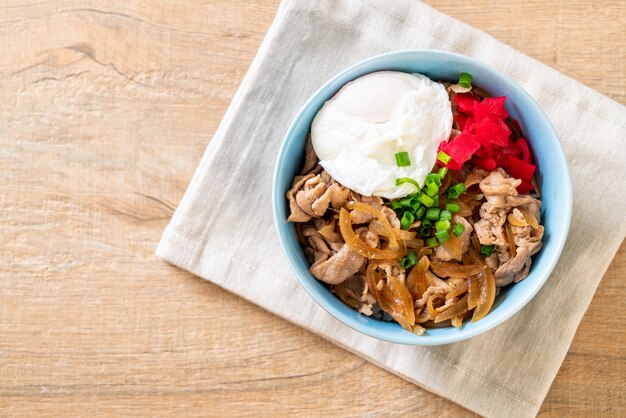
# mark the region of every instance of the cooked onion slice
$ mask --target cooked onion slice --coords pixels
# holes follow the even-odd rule
[[[480,293],[476,307],[472,318],[472,322],[477,322],[485,316],[487,315],[494,303],[496,290],[495,281],[490,269],[486,268],[484,273],[478,275],[480,282]]]
[[[453,304],[446,310],[435,317],[434,322],[437,323],[463,315],[468,309],[468,299],[467,295],[461,299],[457,302]]]
[[[537,229],[539,228],[539,223],[536,217],[528,211],[526,210],[519,210],[521,211],[523,215],[525,220],[532,228]]]
[[[463,316],[460,316],[452,318],[451,322],[452,326],[457,327],[455,328],[460,328],[462,325],[463,320]]]
[[[432,260],[430,264],[430,268],[436,275],[440,277],[461,278],[466,278],[473,275],[477,274],[483,269],[482,265],[473,264],[469,265],[463,265],[456,263],[452,262]]]
[[[380,259],[397,260],[403,257],[405,253],[405,250],[393,249],[384,250],[370,247],[353,231],[351,220],[351,215],[345,208],[341,208],[339,218],[339,224],[341,233],[344,240],[352,251],[369,259]]]
[[[433,251],[432,248],[428,247],[424,247],[418,251],[418,258],[420,258],[424,256],[428,256],[432,255]]]
[[[427,309],[429,316],[430,320],[436,318],[439,314],[435,309],[435,308],[434,304],[435,300],[440,300],[445,303],[445,298],[443,294],[438,293],[430,296],[427,302]]]
[[[382,310],[388,313],[406,330],[411,331],[415,323],[415,315],[412,296],[402,282],[393,276],[388,277],[385,282],[382,273],[378,270],[379,262],[370,262],[366,270],[366,277],[371,293],[377,301]],[[379,285],[382,281],[382,287],[379,291]]]
[[[494,277],[490,269],[479,255],[471,249],[470,251],[470,256],[473,262],[480,262],[484,264],[484,270],[476,276],[478,278],[480,285],[480,292],[475,310],[472,318],[472,322],[476,322],[483,318],[490,310],[495,300],[496,289]]]
[[[365,203],[351,201],[346,203],[345,207],[350,210],[354,209],[371,214],[377,218],[384,228],[386,232],[385,236],[389,239],[389,242],[392,249],[398,249],[398,242],[394,230],[383,212]]]
[[[428,284],[428,286],[435,286],[445,290],[443,291],[449,291],[449,286],[446,281],[445,281],[441,279],[429,270],[425,271],[426,281]]]
[[[460,285],[451,289],[451,291],[446,295],[446,299],[448,300],[459,296],[464,294],[465,293],[469,290],[469,283],[467,280]]]
[[[470,276],[468,279],[468,309],[473,309],[477,306],[480,293],[480,282],[477,276]]]
[[[378,264],[375,262],[371,262],[367,265],[366,272],[366,278],[369,290],[373,297],[378,301],[378,283],[383,280],[382,274],[377,270]]]
[[[513,226],[521,227],[525,227],[529,225],[525,218],[521,218],[516,216],[512,213],[510,213],[507,217],[508,222]]]
[[[388,299],[392,300],[393,311],[389,312],[402,327],[410,331],[415,323],[415,318],[413,304],[413,300],[408,290],[402,282],[393,276],[392,276],[388,278],[388,286],[383,288],[383,301],[387,296],[386,289],[388,289],[392,292]]]
[[[464,183],[466,187],[467,188],[468,188],[473,185],[478,184],[486,177],[483,174],[471,172],[472,173],[469,173],[465,179]]]
[[[428,269],[430,264],[429,258],[423,255],[418,262],[411,270],[406,280],[407,287],[414,299],[418,299],[422,297],[422,296],[429,286],[427,282],[425,273]]]
[[[424,241],[421,239],[410,239],[412,240],[407,240],[403,241],[404,246],[408,249],[411,249],[417,251],[421,251],[424,247]]]
[[[471,243],[473,248],[478,252],[480,251],[481,247],[481,245],[476,234],[472,234],[471,239]]]
[[[393,232],[393,234],[397,239],[406,241],[415,239],[417,235],[417,232],[409,231],[402,230],[394,228],[389,224],[390,227]],[[388,237],[389,232],[385,226],[377,219],[371,221],[369,226],[372,231],[379,235]]]
[[[330,223],[318,230],[318,231],[324,238],[331,239],[333,232],[334,234],[335,227],[335,223],[334,218]]]
[[[481,192],[478,190],[476,191],[468,191],[462,194],[459,198],[459,200],[468,204],[472,204],[476,202],[477,202],[477,198]]]
[[[515,257],[516,255],[516,247],[514,239],[514,235],[512,231],[510,223],[506,223],[505,228],[506,236],[508,244],[511,257]]]

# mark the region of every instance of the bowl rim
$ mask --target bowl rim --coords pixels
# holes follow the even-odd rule
[[[283,137],[273,172],[272,191],[272,209],[275,228],[283,251],[292,271],[312,299],[333,317],[354,330],[374,338],[388,342],[414,346],[443,345],[468,339],[494,328],[509,319],[526,306],[544,285],[554,269],[562,253],[571,223],[573,200],[572,184],[569,165],[557,133],[544,111],[526,90],[508,76],[491,65],[464,55],[446,51],[431,49],[408,49],[389,52],[373,56],[352,65],[336,74],[315,91],[300,109]],[[542,276],[528,292],[507,306],[501,314],[490,319],[489,314],[479,321],[469,330],[459,329],[457,333],[432,336],[426,335],[418,336],[409,332],[390,335],[380,328],[370,326],[346,315],[325,301],[320,288],[316,287],[295,268],[292,258],[298,256],[286,240],[286,225],[280,216],[278,207],[285,198],[284,194],[278,193],[279,186],[278,181],[281,164],[285,159],[290,140],[311,106],[331,87],[335,92],[349,81],[338,83],[349,74],[378,61],[390,60],[415,56],[422,59],[419,55],[427,55],[431,58],[446,58],[462,64],[467,63],[480,67],[498,76],[509,87],[515,90],[530,103],[534,106],[538,116],[542,119],[550,137],[556,140],[557,155],[551,157],[560,159],[559,166],[563,167],[565,176],[561,183],[565,201],[563,203],[565,222],[563,234],[553,237],[557,249],[553,258],[549,260]],[[366,74],[383,69],[368,71]],[[323,290],[330,294],[328,289]]]

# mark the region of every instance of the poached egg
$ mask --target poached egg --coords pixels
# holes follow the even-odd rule
[[[311,129],[312,145],[324,169],[338,182],[364,196],[379,196],[390,199],[399,198],[417,192],[416,187],[412,183],[395,184],[398,178],[409,177],[423,186],[426,177],[436,162],[438,145],[450,137],[453,119],[450,101],[444,86],[422,75],[391,71],[369,73],[348,83],[332,98],[325,103],[314,118]],[[410,166],[397,167],[395,153],[408,152],[410,159]]]

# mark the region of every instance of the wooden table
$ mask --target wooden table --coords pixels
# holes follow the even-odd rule
[[[0,1],[0,233],[3,239],[0,270],[0,416],[119,415],[316,415],[320,416],[405,415],[459,416],[471,414],[461,407],[418,388],[214,286],[157,259],[152,255],[162,232],[274,16],[279,0],[193,1],[13,1]],[[621,102],[625,102],[626,5],[620,0],[576,2],[432,0],[433,6],[487,32]],[[623,353],[626,244],[621,249],[602,282],[541,411],[541,416],[614,415],[625,414]]]

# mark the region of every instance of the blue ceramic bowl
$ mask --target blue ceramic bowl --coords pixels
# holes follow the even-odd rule
[[[546,282],[558,259],[565,243],[570,223],[572,207],[572,190],[567,161],[555,130],[542,110],[524,90],[510,79],[490,66],[465,56],[436,50],[414,50],[388,53],[370,58],[338,74],[313,94],[295,118],[283,141],[276,164],[273,182],[273,210],[276,227],[280,241],[291,267],[305,289],[325,310],[348,326],[372,337],[396,343],[415,345],[437,345],[457,342],[480,334],[500,324],[523,308]],[[313,118],[324,103],[348,82],[363,75],[382,70],[391,70],[423,74],[435,80],[457,81],[461,72],[471,73],[475,84],[494,96],[507,96],[506,107],[511,116],[518,120],[529,142],[537,164],[537,180],[542,191],[542,222],[545,227],[544,248],[535,256],[529,276],[521,282],[510,287],[499,294],[489,314],[477,323],[466,321],[460,329],[451,327],[427,330],[423,336],[417,336],[404,330],[398,324],[380,321],[360,314],[343,303],[309,273],[309,264],[298,242],[293,224],[287,223],[289,208],[285,195],[291,185],[293,177],[299,173],[303,162],[303,151]]]

